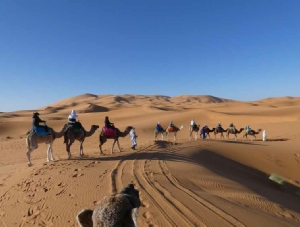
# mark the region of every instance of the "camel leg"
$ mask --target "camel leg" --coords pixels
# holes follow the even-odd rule
[[[68,155],[68,159],[71,159],[71,155],[70,148],[72,144],[71,142],[69,143],[68,144],[68,140],[66,144]]]
[[[176,131],[174,134],[174,141],[176,141]]]
[[[100,154],[104,155],[104,154],[102,150],[102,144],[101,143],[99,144]]]
[[[115,138],[114,141],[112,145],[111,152],[112,155],[113,153],[114,146],[117,140]]]
[[[55,161],[55,159],[53,154],[52,141],[50,144],[50,159],[51,161]]]
[[[82,158],[84,156],[83,149],[83,141],[81,141],[80,144],[80,149],[79,154]]]
[[[195,134],[195,140],[198,140],[198,130]]]
[[[30,148],[26,154],[28,159],[28,165],[29,167],[32,166],[31,159],[30,154],[31,156],[31,152],[36,148]]]
[[[163,142],[164,139],[162,131],[161,134],[161,139]]]
[[[119,152],[121,152],[120,143],[119,145],[119,140],[117,140],[117,144],[118,146]]]
[[[47,160],[45,161],[49,162],[51,160],[49,159],[50,153],[50,143],[48,146],[47,153],[46,151],[47,155]]]

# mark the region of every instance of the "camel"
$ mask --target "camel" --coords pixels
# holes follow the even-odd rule
[[[75,140],[79,141],[80,143],[79,155],[82,157],[84,156],[83,149],[83,143],[86,137],[88,137],[92,136],[99,127],[98,125],[91,125],[91,127],[90,131],[86,131],[84,128],[83,130],[78,132],[74,132],[73,130],[67,130],[66,132],[65,139],[64,143],[66,143],[66,151],[68,152],[68,156],[69,160],[71,158],[71,154],[70,149],[71,145],[75,142]],[[72,127],[68,128],[71,129],[71,128]],[[67,123],[66,125],[68,125]]]
[[[195,132],[195,140],[199,139],[198,138],[198,133],[200,129],[200,125],[190,125],[190,135],[189,136],[191,141],[192,135],[192,133]]]
[[[245,128],[240,128],[239,132],[236,128],[234,132],[231,128],[227,128],[226,131],[227,131],[227,135],[226,133],[228,140],[229,138],[229,134],[234,134],[235,136],[235,141],[237,139],[237,135],[235,134],[240,134],[244,129]]]
[[[250,130],[250,132],[245,131],[243,135],[243,139],[245,136],[247,139],[247,135],[251,135],[252,136],[256,139],[256,136],[255,135],[259,134],[262,130],[263,129],[258,129],[258,130],[256,133],[254,130]],[[252,139],[253,141],[253,138]]]
[[[163,140],[164,136],[163,138],[163,134],[165,131],[166,130],[162,128],[162,131],[158,132],[160,131],[157,131],[157,129],[155,129],[154,134],[154,140],[158,139],[157,138],[157,136],[160,132],[161,136],[161,140]]]
[[[122,189],[120,193],[104,197],[101,201],[97,202],[94,210],[86,209],[80,211],[76,217],[77,222],[79,227],[102,227],[106,226],[123,227],[137,227],[138,208],[142,205],[139,196],[139,190],[135,189],[133,184],[128,184],[128,186]]]
[[[43,143],[48,144],[47,155],[47,162],[55,160],[53,154],[53,152],[52,145],[55,139],[61,138],[64,134],[65,128],[66,130],[66,125],[64,125],[61,130],[60,132],[56,132],[52,129],[54,128],[49,128],[49,130],[51,135],[43,136],[38,136],[35,131],[31,130],[28,135],[26,139],[26,143],[29,150],[28,151],[26,154],[27,154],[28,162],[28,166],[32,166],[31,159],[31,153],[33,150],[38,148],[38,144],[39,144]]]
[[[227,128],[226,130],[222,129],[224,130],[218,130],[220,129],[215,128],[214,132],[215,138],[216,140],[216,136],[218,133],[222,133],[221,134],[220,138],[223,139],[221,138],[225,139],[224,138],[223,132],[227,132]]]
[[[183,125],[182,124],[180,128],[176,127],[177,126],[171,127],[169,126],[166,130],[166,137],[168,140],[168,137],[170,133],[170,132],[174,132],[174,140],[176,140],[176,135],[178,131],[182,130],[185,126]],[[172,129],[172,130],[169,129],[173,128]]]
[[[209,134],[210,132],[214,132],[215,130],[215,128],[210,129],[207,127],[206,126],[205,131],[206,133],[209,139],[210,139],[210,135]],[[201,130],[200,137],[203,137],[202,131]]]
[[[121,152],[119,141],[119,137],[126,137],[130,132],[133,127],[131,126],[127,126],[124,132],[121,132],[117,127],[116,129],[116,133],[115,135],[111,137],[107,137],[105,134],[104,130],[102,129],[99,136],[99,140],[100,144],[99,143],[100,153],[104,155],[103,151],[102,150],[102,146],[107,140],[108,139],[114,139],[111,150],[111,154],[113,154],[113,151],[116,141],[118,146],[119,152]]]

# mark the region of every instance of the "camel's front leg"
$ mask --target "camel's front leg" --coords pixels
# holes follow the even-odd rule
[[[46,151],[47,155],[47,162],[51,161],[50,160],[49,156],[50,158],[50,143],[48,146],[47,153]]]
[[[55,161],[53,153],[53,149],[52,146],[53,142],[50,142],[48,150],[47,161],[48,163],[49,160],[54,161]]]
[[[119,140],[117,140],[117,144],[118,146],[119,152],[121,152],[120,143],[119,145]]]
[[[28,160],[28,165],[29,167],[32,166],[31,159],[30,154],[31,156],[31,152],[36,148],[30,148],[28,152],[26,153]]]
[[[79,155],[82,157],[84,156],[83,149],[83,140],[82,142],[81,140],[80,145]]]
[[[198,130],[195,134],[195,140],[198,140]]]

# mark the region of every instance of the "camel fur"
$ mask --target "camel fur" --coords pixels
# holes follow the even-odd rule
[[[53,128],[49,128],[49,131],[51,135],[43,136],[38,136],[34,130],[31,130],[27,136],[26,138],[26,142],[28,149],[27,153],[26,153],[28,160],[28,166],[32,166],[31,159],[31,152],[39,147],[37,145],[43,143],[48,144],[47,155],[47,162],[55,160],[53,154],[53,150],[52,146],[55,139],[61,138],[64,134],[64,132],[67,127],[68,126],[64,125],[59,133],[53,130]]]
[[[182,130],[185,126],[183,125],[182,124],[180,128],[174,126],[172,131],[170,131],[170,127],[171,129],[170,125],[166,130],[166,138],[168,139],[169,134],[172,132],[174,133],[174,142],[176,139],[176,135],[178,131]]]
[[[116,133],[115,134],[113,137],[107,137],[103,129],[101,131],[99,137],[99,143],[100,153],[104,155],[103,151],[102,150],[102,145],[109,139],[113,139],[114,141],[112,145],[111,151],[111,155],[113,152],[115,143],[117,143],[119,151],[120,153],[121,151],[121,150],[119,142],[119,137],[126,137],[130,132],[133,127],[131,126],[127,126],[124,132],[122,132],[117,128],[115,129]]]
[[[200,129],[200,125],[190,125],[190,132],[189,137],[191,141],[192,137],[192,133],[195,132],[195,140],[199,139],[198,138],[198,134]]]
[[[128,186],[122,189],[120,193],[107,196],[103,198],[98,202],[97,202],[94,210],[85,209],[78,213],[76,217],[77,222],[79,227],[137,227],[137,222],[138,210],[141,205],[139,194],[139,190],[135,189],[133,184],[128,184]]]
[[[226,135],[229,140],[229,134],[234,134],[235,136],[235,141],[237,139],[237,135],[235,134],[240,134],[244,129],[245,128],[240,128],[240,130],[235,129],[235,130],[234,132],[231,128],[227,128],[226,131],[227,131]]]
[[[83,130],[79,132],[74,132],[71,128],[67,128],[71,130],[67,130],[66,132],[66,135],[64,143],[66,143],[66,151],[68,152],[68,156],[69,160],[71,158],[71,154],[70,149],[71,145],[75,142],[75,140],[79,141],[80,143],[79,155],[82,157],[84,156],[83,147],[83,143],[86,137],[89,137],[93,135],[99,127],[98,125],[91,125],[91,127],[90,131],[86,131],[84,128]]]
[[[256,136],[254,135],[258,135],[262,130],[263,129],[258,129],[258,130],[256,133],[254,130],[250,130],[250,132],[245,131],[243,135],[243,139],[244,138],[246,137],[247,139],[247,135],[251,135],[252,136],[252,140],[253,140],[253,136],[256,140]]]
[[[206,133],[209,139],[210,139],[210,135],[209,134],[210,132],[214,132],[215,130],[215,128],[210,129],[207,127],[206,126],[205,131]],[[203,138],[203,134],[201,130],[200,135],[200,137]]]
[[[163,133],[167,133],[165,132],[165,128],[164,130],[163,127],[161,132],[157,131],[157,129],[154,130],[154,140],[157,140],[157,135],[160,134],[161,134],[161,140],[165,140],[164,139]]]

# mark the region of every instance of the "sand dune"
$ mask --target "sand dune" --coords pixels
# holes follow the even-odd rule
[[[85,155],[82,159],[79,155],[79,143],[75,142],[71,147],[72,159],[68,160],[63,139],[56,139],[53,145],[53,153],[57,161],[46,162],[47,145],[41,144],[31,154],[33,166],[28,168],[26,155],[27,149],[25,141],[26,133],[31,126],[31,117],[33,110],[24,110],[0,113],[0,226],[76,226],[75,215],[84,208],[94,208],[94,202],[105,196],[120,190],[129,183],[134,183],[139,190],[142,203],[138,219],[139,226],[300,226],[299,197],[296,192],[300,190],[300,177],[298,173],[300,166],[300,98],[294,97],[272,98],[248,102],[244,102],[219,98],[211,96],[191,96],[185,95],[174,97],[155,95],[102,95],[84,94],[46,105],[38,110],[41,118],[47,120],[47,125],[57,131],[64,125],[71,110],[76,109],[81,123],[88,130],[92,124],[103,126],[104,117],[108,116],[122,132],[129,125],[135,127],[138,135],[138,145],[136,151],[130,150],[131,142],[128,136],[119,139],[122,151],[120,154],[115,146],[115,154],[110,154],[112,140],[108,140],[103,146],[105,157],[99,154],[99,130],[85,140],[83,146]],[[234,135],[224,139],[211,133],[210,139],[189,140],[189,123],[192,118],[201,126],[208,124],[210,128],[215,127],[219,121],[226,129],[232,121],[238,129],[250,124],[254,130],[266,130],[268,141],[262,142],[262,133],[258,134],[255,141],[243,138],[243,132],[237,135],[237,140],[233,140]],[[165,128],[171,119],[177,126],[184,125],[184,129],[177,133],[177,140],[173,142],[173,133],[168,140],[154,141],[154,126],[159,120]],[[286,181],[285,185],[281,186],[267,179],[267,175],[273,173],[281,175]]]

